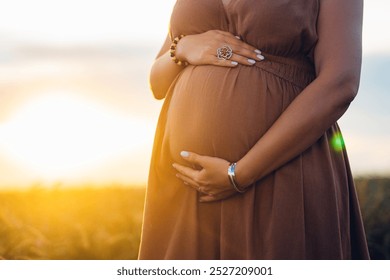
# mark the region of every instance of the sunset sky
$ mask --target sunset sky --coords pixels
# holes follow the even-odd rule
[[[169,0],[130,1],[126,0],[94,0],[43,1],[14,0],[3,3],[0,12],[0,187],[21,187],[37,185],[68,184],[88,184],[101,185],[114,183],[144,185],[146,181],[154,133],[161,102],[153,99],[148,84],[148,72],[155,56],[166,35],[170,13],[175,1]],[[390,2],[385,0],[369,0],[365,2],[364,58],[361,93],[340,122],[345,136],[354,174],[390,173],[390,132],[388,124],[390,120],[390,97],[389,70],[382,65],[390,61],[390,40],[387,29],[390,24],[390,19],[386,12],[390,10]]]

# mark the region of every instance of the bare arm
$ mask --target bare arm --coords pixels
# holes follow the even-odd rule
[[[268,131],[244,157],[237,164],[237,178],[242,185],[248,185],[276,169],[302,152],[315,142],[333,124],[342,116],[357,93],[359,84],[361,64],[361,41],[363,0],[322,0],[318,22],[318,32],[319,40],[315,50],[315,61],[317,77],[292,103]]]
[[[171,42],[169,36],[167,36],[166,40],[157,57],[155,61],[152,66],[149,78],[150,87],[156,99],[163,99],[165,96],[170,86],[176,77],[182,70],[185,66],[180,66],[174,63],[173,62],[170,57],[169,50]]]
[[[272,126],[242,159],[238,161],[236,169],[236,178],[240,187],[246,187],[278,168],[304,151],[319,139],[331,125],[332,125],[342,116],[357,93],[359,84],[361,64],[361,45],[363,0],[320,0],[320,12],[318,22],[318,32],[319,40],[315,49],[315,61],[317,77],[289,106]],[[226,198],[236,193],[230,184],[227,174],[228,161],[219,158],[199,155],[191,152],[186,152],[181,155],[190,162],[200,165],[204,169],[196,170],[177,164],[173,164],[178,172],[177,176],[190,186],[204,194],[200,201],[213,201]]]

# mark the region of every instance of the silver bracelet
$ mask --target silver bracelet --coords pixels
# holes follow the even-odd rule
[[[236,191],[240,193],[244,193],[245,191],[246,190],[241,190],[238,186],[238,185],[235,180],[235,171],[236,163],[231,163],[228,168],[228,176],[233,187]]]

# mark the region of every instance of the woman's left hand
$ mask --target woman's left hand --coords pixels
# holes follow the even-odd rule
[[[190,163],[195,164],[201,167],[201,170],[195,169],[175,163],[172,166],[179,172],[175,175],[186,184],[195,189],[201,193],[200,202],[210,202],[225,199],[237,193],[232,186],[228,177],[227,171],[230,163],[223,159],[215,157],[205,156],[199,155],[195,153],[183,151],[181,155],[184,159]]]

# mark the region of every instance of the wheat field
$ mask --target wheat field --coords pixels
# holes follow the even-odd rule
[[[85,186],[77,188],[59,188],[45,189],[38,186],[25,190],[6,190],[0,191],[0,259],[86,260],[118,260],[137,259],[141,228],[145,189],[120,186],[110,186],[103,188],[96,188]],[[390,179],[382,178],[356,178],[356,182],[371,255],[372,259],[390,259]]]
[[[24,191],[0,191],[0,258],[7,259],[72,259],[76,260],[85,259],[137,259],[144,198],[144,189],[115,187],[99,188],[92,188],[85,187],[70,189],[47,189],[35,188]]]

